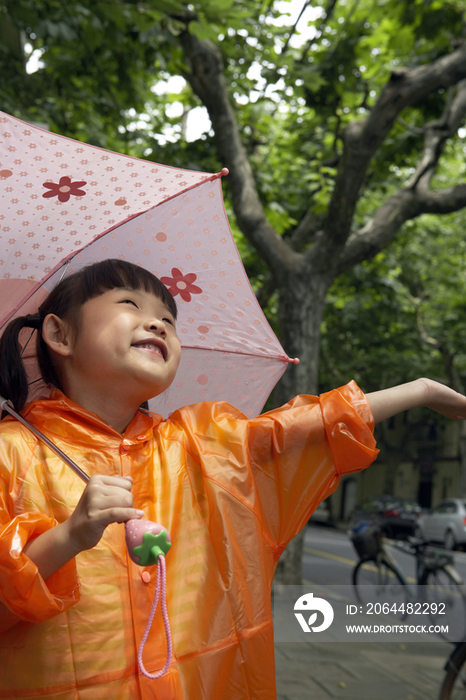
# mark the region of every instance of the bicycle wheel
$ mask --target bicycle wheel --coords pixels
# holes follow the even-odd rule
[[[407,617],[406,605],[410,600],[409,590],[398,572],[387,562],[383,558],[376,561],[360,561],[353,570],[353,584],[358,601],[363,605],[372,604],[388,604],[392,615],[402,620]]]
[[[429,605],[428,611],[432,624],[441,628],[437,632],[444,640],[451,642],[460,642],[466,640],[466,591],[464,584],[460,584],[446,569],[440,568],[436,570],[426,571],[421,580],[420,600]]]
[[[439,696],[439,700],[466,700],[466,642],[456,648],[451,655],[446,665],[446,671],[441,688]]]

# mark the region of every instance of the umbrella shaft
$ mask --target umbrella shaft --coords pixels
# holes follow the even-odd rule
[[[30,423],[20,414],[16,412],[9,401],[3,397],[0,396],[0,408],[8,412],[24,425],[62,459],[85,483],[89,482],[89,476],[76,464],[59,448],[42,433]]]

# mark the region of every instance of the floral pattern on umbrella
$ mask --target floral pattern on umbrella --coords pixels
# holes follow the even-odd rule
[[[80,188],[88,183],[85,181],[78,181],[72,182],[70,177],[66,176],[60,178],[59,183],[46,182],[42,185],[50,190],[42,195],[45,198],[49,198],[57,196],[59,201],[64,203],[69,200],[71,195],[79,197],[85,196],[86,192]]]
[[[161,277],[161,281],[167,286],[172,296],[180,295],[184,302],[191,302],[191,294],[200,294],[203,290],[192,283],[197,279],[196,273],[189,273],[185,275],[177,268],[172,268],[172,278],[168,277]]]

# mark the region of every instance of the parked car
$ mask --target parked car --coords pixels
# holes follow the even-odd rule
[[[408,499],[387,495],[377,495],[368,497],[357,506],[350,517],[349,527],[351,529],[359,523],[364,520],[376,522],[380,525],[385,535],[391,538],[401,538],[414,535],[422,509],[417,502]]]
[[[328,503],[324,499],[324,501],[320,503],[311,515],[309,519],[309,523],[328,524],[330,517],[330,511]]]
[[[418,521],[415,534],[427,541],[442,542],[448,550],[452,550],[466,545],[466,500],[451,498],[442,501],[430,512],[422,515]]]

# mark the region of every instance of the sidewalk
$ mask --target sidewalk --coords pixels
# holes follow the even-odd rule
[[[314,643],[276,643],[275,647],[278,700],[327,700],[334,698],[345,700],[437,700],[444,673],[442,669],[454,645],[441,641],[426,643]]]

